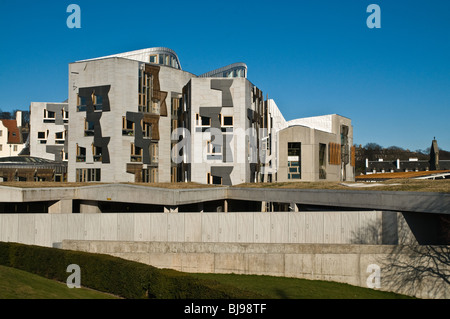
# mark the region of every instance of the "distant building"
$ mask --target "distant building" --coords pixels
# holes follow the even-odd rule
[[[409,172],[431,171],[442,170],[450,170],[450,160],[439,160],[439,150],[437,140],[433,140],[430,151],[430,155],[429,160],[420,160],[416,158],[402,159],[398,159],[394,161],[385,161],[381,159],[377,161],[370,161],[366,158],[366,174],[386,173]]]
[[[0,158],[0,182],[18,181],[35,182],[39,181],[56,182],[67,182],[67,162],[57,162],[49,160],[27,156],[16,156],[14,157],[8,157]]]
[[[16,119],[0,119],[0,157],[4,157],[17,156],[22,152],[26,145],[26,140],[27,136],[22,132],[22,112],[18,111],[16,114]]]

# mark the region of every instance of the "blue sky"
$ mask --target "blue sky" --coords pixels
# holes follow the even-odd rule
[[[176,51],[180,59],[183,69],[198,75],[235,62],[245,62],[249,68],[249,80],[276,102],[287,120],[335,113],[353,119],[355,144],[377,143],[385,147],[394,145],[414,150],[429,147],[434,136],[442,149],[450,150],[450,0],[419,0],[399,1],[366,0],[242,1],[177,1],[59,0],[23,1],[0,0],[0,109],[7,112],[16,109],[28,109],[31,102],[59,102],[67,99],[68,83],[68,64],[74,61],[162,45]],[[68,4],[79,4],[81,11],[81,29],[69,29],[66,24]],[[381,11],[381,29],[369,29],[366,24],[368,4],[379,4]]]

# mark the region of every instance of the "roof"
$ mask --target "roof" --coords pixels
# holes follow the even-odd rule
[[[3,163],[37,163],[42,164],[57,163],[54,161],[42,158],[26,156],[15,156],[13,157],[6,157],[0,158],[0,164]]]
[[[8,144],[22,144],[20,131],[18,127],[17,126],[17,121],[15,120],[8,120],[4,119],[0,121],[2,121],[3,125],[7,128],[8,132]]]
[[[372,174],[356,176],[355,178],[357,181],[362,180],[379,180],[394,179],[415,178],[419,177],[435,175],[435,174],[448,173],[450,172],[450,170],[442,170],[440,171],[430,171],[408,172],[404,172],[386,173]]]

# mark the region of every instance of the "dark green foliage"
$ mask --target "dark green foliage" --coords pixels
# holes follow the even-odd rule
[[[102,255],[18,244],[14,243],[0,243],[0,265],[20,269],[44,277],[65,283],[70,274],[66,272],[68,265],[75,264],[81,267],[81,285],[85,287],[119,296],[128,299],[141,299],[145,298],[158,299],[244,299],[261,297],[256,294],[244,291],[234,287],[223,285],[213,281],[198,279],[173,270],[161,270],[151,266],[106,255]]]

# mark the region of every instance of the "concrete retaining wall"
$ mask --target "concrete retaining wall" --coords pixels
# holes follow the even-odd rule
[[[106,254],[151,265],[160,268],[167,268],[185,272],[200,273],[231,273],[279,276],[340,282],[367,288],[369,283],[376,283],[368,277],[375,273],[368,267],[375,264],[380,270],[380,290],[391,291],[423,298],[450,298],[450,287],[439,277],[429,277],[427,273],[418,271],[411,273],[416,279],[421,277],[421,281],[412,281],[405,277],[405,271],[404,264],[409,265],[425,264],[431,260],[427,250],[413,251],[397,246],[365,245],[293,244],[205,243],[167,243],[145,242],[89,241],[63,241],[63,249]],[[438,269],[443,277],[450,272],[449,264],[441,264]],[[449,251],[447,246],[444,253]]]
[[[99,240],[177,242],[260,243],[312,243],[349,244],[354,243],[377,244],[386,243],[387,237],[386,223],[383,223],[383,212],[308,212],[286,213],[197,213],[175,214],[145,213],[97,214],[0,214],[0,241],[52,247],[66,239],[77,240]],[[393,236],[389,243],[396,243],[396,236]],[[396,222],[389,227],[397,227]]]

